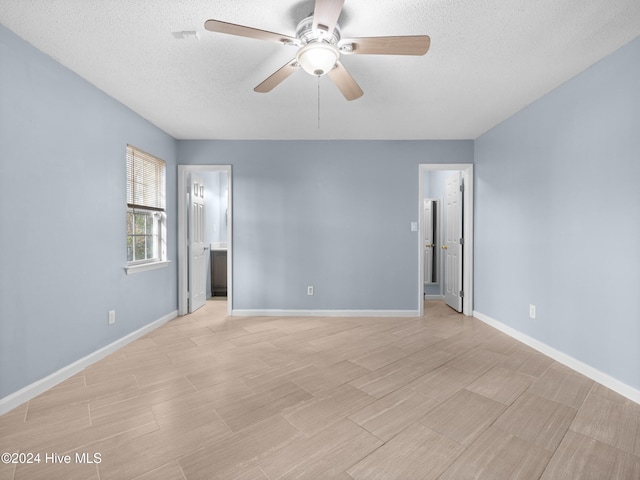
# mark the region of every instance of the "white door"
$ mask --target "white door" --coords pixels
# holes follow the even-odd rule
[[[462,183],[461,172],[457,172],[446,178],[444,223],[445,227],[445,236],[443,248],[445,267],[444,266],[445,302],[458,312],[462,311],[462,217]]]
[[[189,266],[189,313],[193,312],[204,305],[206,301],[206,290],[207,269],[209,250],[206,246],[205,241],[205,210],[204,185],[202,179],[196,175],[192,174],[190,178],[190,206],[188,218]]]
[[[435,245],[434,236],[434,201],[425,199],[424,202],[423,216],[424,234],[424,283],[435,283],[434,273],[435,275],[434,264],[435,253],[434,249]]]

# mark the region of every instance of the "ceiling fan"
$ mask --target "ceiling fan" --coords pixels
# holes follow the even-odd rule
[[[363,91],[339,60],[341,55],[361,54],[410,55],[425,55],[430,47],[430,37],[425,35],[342,38],[340,29],[337,22],[343,7],[345,0],[316,0],[313,14],[304,19],[298,24],[295,37],[212,19],[205,21],[205,28],[210,31],[276,42],[298,48],[295,57],[253,89],[257,92],[264,93],[269,92],[301,67],[307,73],[317,76],[328,75],[347,100],[355,100],[363,95]]]

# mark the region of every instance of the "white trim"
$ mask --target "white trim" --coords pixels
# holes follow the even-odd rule
[[[178,203],[178,230],[177,234],[178,260],[178,315],[185,315],[189,312],[187,307],[188,297],[188,267],[187,244],[187,207],[186,196],[187,174],[191,172],[226,172],[228,176],[228,214],[227,237],[227,314],[231,315],[233,303],[233,293],[232,250],[233,246],[232,237],[233,230],[232,226],[233,216],[232,206],[233,202],[232,187],[232,165],[210,165],[178,165],[177,187]]]
[[[442,295],[431,295],[425,294],[424,297],[425,300],[444,300],[444,296]]]
[[[462,164],[419,164],[419,171],[418,221],[419,225],[418,246],[418,283],[419,299],[424,296],[423,238],[423,224],[422,217],[424,189],[423,178],[425,172],[439,170],[460,170],[464,172],[463,213],[464,220],[463,225],[463,235],[464,239],[463,252],[463,315],[473,316],[473,228],[474,206],[473,198],[474,174],[473,164],[464,163]],[[424,307],[423,302],[419,301],[419,308],[420,316],[424,316]]]
[[[137,339],[177,317],[177,310],[170,313],[96,351],[25,387],[1,399],[0,400],[0,416],[30,400],[93,364]]]
[[[535,349],[558,362],[580,373],[600,384],[639,404],[640,404],[640,391],[600,371],[595,368],[576,359],[558,350],[490,317],[474,310],[473,316],[479,320],[495,328],[530,347]]]
[[[232,310],[231,316],[256,317],[275,317],[279,316],[283,317],[287,316],[302,317],[420,317],[419,310],[400,310],[396,311],[390,310],[278,310],[274,309],[258,310],[246,309],[248,310]]]
[[[167,267],[171,262],[170,260],[166,260],[162,261],[152,262],[146,263],[126,266],[125,271],[127,275],[133,274],[145,271],[153,270]]]

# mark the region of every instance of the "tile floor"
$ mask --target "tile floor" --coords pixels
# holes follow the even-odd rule
[[[594,479],[640,480],[640,406],[618,395],[477,320],[457,314],[440,302],[426,302],[424,318],[225,318],[226,302],[214,299],[196,313],[172,321],[0,418],[0,452],[40,453],[39,464],[0,464],[0,479],[162,480],[307,478],[312,479],[490,479]]]

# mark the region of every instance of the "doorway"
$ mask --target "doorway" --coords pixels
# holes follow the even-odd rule
[[[190,286],[196,284],[193,279],[194,271],[193,266],[197,256],[192,259],[190,255],[192,251],[198,254],[203,250],[212,262],[216,253],[215,261],[219,263],[219,254],[223,249],[226,256],[226,281],[227,315],[231,314],[233,304],[232,271],[232,181],[230,165],[178,165],[178,315],[185,315],[189,313],[191,297],[197,292],[190,291]],[[194,178],[198,178],[197,183],[206,185],[208,176],[210,180],[213,174],[214,181],[209,180],[210,186],[216,186],[215,173],[226,181],[218,183],[220,194],[226,201],[226,206],[220,214],[220,222],[210,222],[208,227],[205,221],[204,229],[208,230],[204,237],[209,240],[197,245],[197,249],[190,249],[190,240],[193,236],[194,221],[190,221],[193,199],[192,194]],[[216,202],[213,195],[212,200],[208,206],[205,202],[205,208],[209,208],[215,214],[221,202]],[[207,268],[197,274],[206,275],[211,269]],[[206,280],[211,284],[213,275]],[[210,292],[215,293],[212,286]]]
[[[425,241],[428,235],[428,227],[425,223],[424,206],[424,199],[429,196],[428,187],[425,183],[425,173],[445,171],[457,171],[463,179],[464,187],[461,196],[462,207],[461,212],[461,234],[462,243],[458,244],[461,257],[459,283],[459,304],[464,315],[472,316],[473,312],[473,164],[420,164],[419,169],[419,231],[418,254],[419,276],[418,288],[419,296],[419,310],[420,316],[424,316],[425,274]],[[444,243],[441,247],[444,253],[453,247]],[[446,265],[443,266],[442,272],[446,271]],[[448,250],[443,250],[446,245]],[[443,214],[445,209],[443,204]]]

